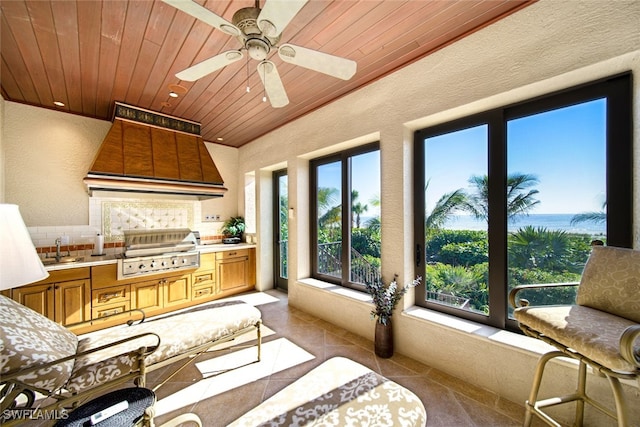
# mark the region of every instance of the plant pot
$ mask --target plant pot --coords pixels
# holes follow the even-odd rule
[[[388,319],[386,325],[379,321],[376,321],[375,332],[374,344],[375,352],[376,356],[383,358],[390,358],[393,354],[394,350],[393,345],[393,341],[392,324],[391,319]]]

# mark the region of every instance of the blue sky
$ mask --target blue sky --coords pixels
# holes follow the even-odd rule
[[[534,187],[539,190],[537,198],[540,202],[532,213],[574,213],[601,210],[605,197],[605,113],[606,105],[604,99],[590,102],[518,119],[508,123],[507,132],[508,143],[507,151],[508,173],[534,174],[540,182]],[[469,189],[468,178],[472,175],[485,175],[487,171],[487,126],[480,126],[469,129],[428,139],[426,153],[426,174],[430,181],[427,196],[427,211],[431,210],[436,201],[442,194],[461,188]]]
[[[540,182],[534,187],[539,191],[536,197],[540,202],[531,214],[571,214],[601,210],[605,199],[605,128],[606,100],[596,100],[585,103],[510,121],[507,128],[508,145],[507,150],[508,173],[519,173],[535,175]],[[427,139],[426,172],[430,181],[427,196],[427,211],[431,210],[441,195],[459,188],[470,190],[468,180],[471,175],[485,175],[487,171],[487,126],[485,125]],[[380,173],[379,152],[355,156],[352,161],[352,185],[360,194],[359,201],[370,208],[363,216],[368,217],[380,214],[369,201],[374,197],[379,197]],[[320,167],[319,186],[340,188],[340,163],[333,163]]]
[[[352,157],[352,189],[358,191],[359,196],[358,201],[369,208],[361,216],[367,218],[379,215],[379,207],[375,207],[370,201],[374,198],[379,199],[380,195],[380,159],[379,152],[375,151],[359,155]],[[318,179],[318,183],[319,187],[334,188],[340,188],[341,171],[340,162],[328,164],[320,166],[320,173]]]

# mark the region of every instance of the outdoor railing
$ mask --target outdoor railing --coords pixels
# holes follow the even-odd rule
[[[323,243],[318,245],[318,269],[319,273],[340,277],[342,273],[342,263],[341,259],[342,249],[342,242],[331,242],[329,243]],[[350,281],[357,283],[373,283],[381,278],[380,269],[368,261],[359,252],[352,248],[351,251],[351,267],[350,265],[351,274]]]
[[[324,274],[339,277],[341,276],[342,268],[341,256],[342,246],[342,242],[332,242],[328,243],[318,244],[318,272]]]
[[[451,295],[438,292],[427,291],[427,300],[446,304],[454,307],[461,308],[467,308],[470,300],[463,297],[459,297]]]
[[[288,278],[288,240],[280,241],[279,247],[280,259],[280,268],[279,273],[281,278]]]
[[[351,252],[351,281],[355,283],[375,283],[381,279],[381,273],[380,268],[368,262],[364,256],[354,249],[352,247]]]

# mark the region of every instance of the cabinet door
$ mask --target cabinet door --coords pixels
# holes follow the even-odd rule
[[[246,287],[248,285],[249,267],[248,257],[242,257],[225,259],[218,262],[217,271],[217,279],[221,292],[223,292],[234,289]]]
[[[131,285],[131,309],[143,309],[147,314],[162,308],[162,285],[160,280],[135,283]]]
[[[90,282],[88,279],[58,283],[54,284],[55,304],[55,321],[64,325],[87,321],[91,319],[91,293]]]
[[[26,286],[12,289],[12,298],[21,304],[47,317],[52,320],[55,320],[54,315],[54,302],[53,283],[52,283],[38,285]]]
[[[173,277],[162,280],[164,288],[163,292],[164,300],[163,300],[165,308],[188,303],[191,301],[191,282],[189,276],[184,276],[180,277]]]

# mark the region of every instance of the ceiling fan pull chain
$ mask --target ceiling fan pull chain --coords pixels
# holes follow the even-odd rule
[[[266,88],[267,84],[266,79],[266,66],[267,64],[263,61],[263,85],[263,96],[262,101],[265,102],[266,102],[267,98],[266,93]]]
[[[250,74],[249,65],[249,56],[247,55],[246,69],[247,71],[247,79],[246,92],[249,93],[250,91],[249,78]]]

